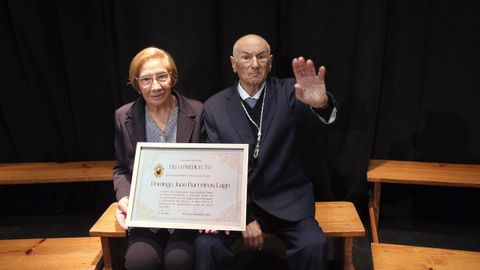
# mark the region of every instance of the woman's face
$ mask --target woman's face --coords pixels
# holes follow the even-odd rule
[[[144,99],[148,105],[153,106],[168,106],[171,96],[172,89],[171,86],[171,76],[168,71],[166,64],[158,59],[148,59],[143,65],[140,70],[137,82],[138,86]]]

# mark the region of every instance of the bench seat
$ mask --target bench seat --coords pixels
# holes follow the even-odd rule
[[[376,270],[476,270],[480,269],[480,252],[467,251],[411,246],[392,244],[371,243],[374,268]]]
[[[80,237],[76,238],[58,238],[16,239],[0,240],[0,269],[23,269],[27,270],[48,269],[73,269],[77,270],[90,269],[101,269],[102,265],[102,252],[99,238],[95,237]]]
[[[344,269],[355,270],[352,259],[352,255],[353,237],[361,237],[365,236],[365,230],[353,203],[349,202],[316,202],[316,213],[315,217],[327,237],[342,237],[344,242]],[[126,236],[125,232],[118,224],[115,219],[115,210],[117,207],[117,203],[112,203],[109,207],[96,222],[90,231],[90,235],[101,238],[102,247],[104,258],[105,269],[112,269],[117,264],[118,258],[113,258],[111,248],[115,239],[122,238]]]

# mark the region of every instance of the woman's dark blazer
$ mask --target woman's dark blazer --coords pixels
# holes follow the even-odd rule
[[[115,111],[115,153],[116,163],[113,170],[113,178],[114,188],[117,200],[129,195],[130,189],[133,166],[137,142],[146,142],[145,122],[145,101],[141,96],[134,101],[124,105]],[[177,127],[176,142],[181,143],[197,143],[203,141],[205,132],[203,122],[204,116],[203,105],[201,102],[187,98],[173,91],[178,101],[179,110],[177,122]]]

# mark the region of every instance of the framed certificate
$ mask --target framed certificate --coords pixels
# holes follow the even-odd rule
[[[168,228],[177,229],[205,229],[241,231],[245,230],[246,215],[248,144],[152,143],[137,143],[126,222],[129,227]]]

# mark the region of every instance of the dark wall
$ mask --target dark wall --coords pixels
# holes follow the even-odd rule
[[[63,161],[113,159],[113,110],[138,95],[126,84],[130,59],[141,49],[153,45],[170,51],[178,65],[180,80],[176,89],[183,94],[203,101],[235,80],[228,59],[234,41],[246,33],[261,34],[270,42],[274,56],[274,74],[281,77],[291,76],[291,58],[302,55],[327,68],[327,88],[336,96],[339,106],[338,120],[334,125],[301,132],[299,151],[303,156],[307,173],[312,177],[318,199],[365,199],[367,192],[365,174],[369,158],[475,163],[480,162],[479,98],[478,79],[480,75],[480,1],[342,1],[310,0],[230,1],[86,0],[82,1],[40,0],[0,0],[1,37],[1,73],[3,85],[0,94],[0,162]]]

